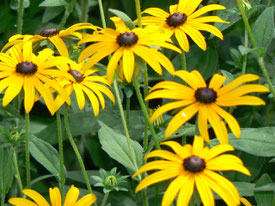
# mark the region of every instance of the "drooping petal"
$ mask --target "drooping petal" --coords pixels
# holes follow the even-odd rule
[[[185,27],[181,27],[181,28],[187,35],[191,37],[191,38],[201,49],[205,51],[207,46],[206,45],[205,37],[201,34],[201,32],[188,25],[183,26]]]
[[[76,202],[74,206],[89,206],[93,204],[96,200],[97,199],[95,195],[93,194],[88,194],[84,196]]]
[[[226,122],[227,122],[229,127],[234,135],[239,138],[241,134],[239,123],[237,121],[232,115],[221,108],[215,104],[212,104],[213,110],[215,110],[218,114],[219,115],[223,118],[224,118]]]
[[[113,22],[115,24],[116,30],[117,31],[121,33],[123,33],[129,30],[126,26],[122,19],[118,17],[114,16],[116,17],[112,17],[110,18]]]
[[[53,35],[55,36],[49,37],[49,40],[53,43],[60,54],[60,55],[65,57],[69,57],[69,55],[67,47],[64,42],[58,35]]]
[[[243,166],[243,161],[242,163],[241,159],[236,156],[229,154],[224,154],[207,161],[207,169],[211,170],[222,171],[228,171],[232,170],[240,172],[249,176],[251,175],[248,169]]]
[[[24,104],[26,113],[29,113],[31,110],[35,101],[35,90],[32,80],[32,78],[30,77],[25,76],[24,81]]]
[[[191,25],[193,26],[192,27],[197,30],[204,31],[206,31],[213,34],[214,35],[223,40],[223,35],[221,31],[217,28],[214,26],[208,24],[200,23],[195,23]]]
[[[111,85],[111,83],[112,83],[115,71],[117,69],[118,63],[122,56],[123,56],[124,48],[119,48],[112,56],[107,66],[107,78]]]
[[[204,206],[211,206],[215,205],[214,198],[214,196],[209,186],[208,179],[202,174],[204,173],[201,173],[196,176],[195,177],[195,181],[196,187],[200,196],[201,199]]]
[[[169,123],[165,132],[165,137],[169,137],[171,135],[181,126],[190,119],[197,113],[198,109],[198,103],[195,103],[185,108],[176,114]]]
[[[180,173],[181,172],[177,169],[168,169],[166,170],[162,170],[154,173],[146,177],[140,182],[136,188],[135,192],[137,192],[153,184],[167,180],[175,177],[179,175]]]
[[[124,75],[127,82],[131,82],[134,70],[135,64],[135,58],[133,52],[129,49],[124,49],[122,60],[123,68]]]
[[[3,103],[2,103],[4,107],[10,103],[20,92],[22,88],[23,84],[23,77],[22,77],[18,75],[13,75],[15,76],[10,76],[10,81],[8,87],[5,92],[5,94],[3,98]]]
[[[162,205],[171,205],[171,204],[174,200],[177,194],[182,187],[185,186],[185,183],[187,179],[184,175],[180,175],[174,180],[170,183],[164,194],[162,201]]]
[[[204,139],[200,136],[195,135],[194,137],[193,148],[193,155],[200,156],[200,154],[204,146]]]
[[[84,108],[85,104],[85,97],[81,87],[79,87],[81,86],[77,84],[73,84],[73,86],[75,93],[78,105],[80,110],[82,110]]]
[[[179,28],[180,29],[175,29],[175,36],[180,46],[185,52],[189,52],[190,47],[189,46],[189,42],[187,36],[184,31],[183,31]]]
[[[206,142],[210,142],[210,140],[208,130],[208,125],[207,118],[208,120],[207,113],[207,105],[203,104],[200,104],[198,114],[198,127],[200,134],[205,140]]]
[[[177,206],[188,206],[194,190],[194,177],[191,175],[187,174],[183,177],[185,177],[184,186],[180,189],[177,201]]]
[[[97,98],[93,92],[86,87],[80,84],[79,85],[84,92],[85,92],[89,99],[91,103],[95,116],[97,116],[99,113],[99,103]]]
[[[216,91],[223,85],[226,80],[226,77],[219,74],[216,74],[211,78],[208,88],[214,89],[212,90]]]
[[[78,198],[79,194],[80,193],[78,188],[77,188],[72,185],[68,192],[67,193],[64,201],[64,205],[62,206],[70,206],[75,204]]]

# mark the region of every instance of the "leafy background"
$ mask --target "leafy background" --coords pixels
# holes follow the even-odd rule
[[[215,25],[224,33],[224,41],[220,40],[204,32],[208,46],[205,53],[192,43],[191,49],[187,56],[187,66],[189,70],[198,69],[206,79],[219,72],[226,76],[229,82],[240,74],[244,58],[247,58],[246,72],[262,75],[260,68],[255,57],[262,57],[274,84],[275,73],[274,8],[274,0],[267,9],[268,0],[250,0],[252,8],[246,10],[257,44],[258,48],[252,50],[250,45],[244,47],[244,26],[236,2],[227,0],[221,0],[217,2],[227,7],[227,11],[218,11],[217,13],[221,18],[230,22],[230,24],[219,24]],[[236,139],[233,134],[230,134],[230,142],[237,150],[233,153],[240,157],[252,173],[251,177],[233,172],[224,172],[225,176],[235,183],[241,195],[246,196],[254,205],[267,206],[275,205],[275,133],[274,102],[271,95],[264,94],[259,96],[266,101],[266,106],[252,107],[242,106],[234,109],[233,115],[237,118],[243,131],[240,139]],[[96,119],[88,105],[83,111],[79,111],[75,99],[70,110],[70,127],[83,157],[89,176],[98,175],[99,167],[109,171],[115,166],[122,175],[132,175],[134,171],[125,139],[118,108],[109,101],[105,110],[104,109]],[[32,160],[32,188],[37,190],[41,193],[47,195],[49,187],[56,186],[59,173],[59,163],[58,159],[56,121],[47,111],[42,102],[37,102],[31,114],[31,127],[32,135],[30,149]],[[0,141],[0,192],[7,191],[9,198],[18,194],[10,152],[16,148],[20,167],[19,169],[24,175],[23,130],[24,121],[22,114],[14,110],[12,106],[0,109],[1,130]],[[84,19],[81,8],[84,0],[78,0],[73,8],[66,0],[24,0],[25,8],[23,34],[36,34],[47,28],[57,28],[67,8],[72,12],[64,26],[68,27]],[[132,86],[120,84],[121,95],[131,97],[131,110],[129,116],[129,128],[134,148],[136,152],[139,166],[142,160],[142,142],[144,126],[144,119],[137,102]],[[17,9],[18,5],[17,0],[0,0],[0,48],[6,43],[9,37],[16,33]],[[82,194],[87,193],[84,182],[75,157],[63,130],[65,163],[67,179],[66,185],[74,184],[81,189]],[[115,192],[110,195],[110,202],[114,205],[132,205],[141,204],[141,196],[135,196],[133,191],[137,183],[129,177],[124,185],[130,192]],[[108,9],[116,9],[126,13],[133,21],[136,17],[134,2],[129,0],[104,0],[103,4],[106,16],[108,27],[114,27],[108,19],[113,15]],[[87,21],[97,25],[101,26],[98,4],[96,0],[89,0]],[[170,4],[178,3],[176,0],[141,0],[142,9],[155,6],[167,10]],[[174,137],[176,141],[181,135],[188,135],[188,142],[192,142],[192,137],[195,133],[195,119],[189,124],[183,126]],[[177,69],[181,68],[181,57],[169,51],[165,51]],[[153,72],[150,75],[150,86],[164,79],[172,79],[166,72],[161,78]],[[164,115],[165,122],[157,128],[159,138],[163,141],[163,134],[171,115]],[[155,187],[148,189],[150,200],[153,206],[160,198],[155,193]],[[95,188],[99,201],[102,197],[102,189]],[[159,185],[158,191],[164,191],[167,182]],[[162,103],[159,101],[152,101],[149,106],[154,107]],[[13,124],[14,119],[18,119],[20,123],[17,129]],[[214,0],[204,0],[203,4],[215,3]],[[262,77],[259,82],[263,84],[267,84]],[[215,138],[209,146],[217,144]]]

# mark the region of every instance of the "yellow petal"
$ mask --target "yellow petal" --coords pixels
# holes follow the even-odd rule
[[[31,62],[32,50],[32,42],[30,41],[26,41],[28,42],[24,43],[23,48],[23,61],[26,62]]]
[[[201,33],[201,32],[188,25],[183,25],[185,26],[180,28],[187,34],[187,35],[191,37],[191,38],[201,49],[205,51],[206,49],[206,44],[204,36]]]
[[[110,20],[112,20],[115,25],[117,31],[121,33],[123,33],[129,30],[129,28],[128,30],[125,24],[121,18],[114,16],[116,17],[111,17]]]
[[[177,206],[188,206],[194,190],[194,180],[193,175],[187,174],[184,177],[186,178],[185,183],[183,187],[181,187],[178,197],[177,202]]]
[[[223,85],[226,80],[226,77],[219,74],[215,74],[211,79],[208,87],[216,91]]]
[[[184,31],[183,31],[179,28],[180,29],[176,29],[175,32],[175,36],[180,46],[185,52],[189,52],[189,42],[187,37]]]
[[[56,186],[55,188],[52,189],[52,188],[49,189],[49,193],[51,204],[53,206],[61,206],[61,195],[59,190]]]
[[[5,106],[9,104],[20,92],[22,88],[23,84],[23,79],[24,77],[18,75],[14,75],[9,77],[10,81],[8,87],[5,92],[5,94],[3,100],[3,106]]]
[[[209,150],[211,151],[208,152],[208,154],[205,159],[207,161],[213,158],[214,158],[222,153],[229,151],[233,151],[234,149],[234,147],[228,144],[220,144],[216,146],[215,146]]]
[[[196,23],[195,25],[195,22],[192,26],[193,28],[197,30],[206,31],[213,34],[214,35],[223,40],[223,35],[221,31],[217,28],[214,26],[208,24],[200,23]]]
[[[179,144],[178,142],[172,141],[164,141],[166,142],[162,142],[161,145],[165,145],[170,147],[180,158],[181,156],[181,159],[185,159],[186,157],[191,155],[192,154],[191,151],[190,144],[189,146],[185,145],[184,147]]]
[[[99,113],[99,103],[97,98],[93,92],[86,87],[80,84],[79,83],[79,87],[85,92],[89,99],[91,103],[94,113],[94,114],[96,117]]]
[[[194,137],[193,148],[193,154],[197,156],[200,156],[200,154],[204,146],[204,139],[200,136],[195,135]]]
[[[107,72],[106,70],[107,76],[107,78],[110,84],[113,82],[113,79],[115,71],[117,67],[119,61],[123,55],[124,51],[124,47],[123,49],[122,47],[118,49],[112,56],[107,66]]]
[[[211,4],[209,5],[203,6],[203,7],[199,9],[189,16],[188,15],[188,20],[190,20],[198,17],[201,16],[206,13],[210,11],[219,10],[223,10],[227,8],[221,5],[215,4]]]
[[[169,123],[165,132],[165,137],[169,137],[171,135],[181,126],[190,119],[197,113],[198,109],[198,103],[195,103],[185,108],[179,112],[179,113],[175,115]]]
[[[34,100],[35,94],[35,90],[34,86],[32,82],[32,78],[25,76],[24,85],[24,104],[26,113],[29,113],[31,110],[33,106],[35,99]]]
[[[144,10],[142,13],[146,13],[156,17],[158,17],[162,19],[166,19],[169,15],[168,13],[163,10],[162,9],[153,7],[154,8],[149,8]]]
[[[215,16],[205,16],[201,17],[198,18],[194,19],[193,19],[187,22],[186,25],[190,25],[192,28],[192,25],[202,23],[216,22],[223,23],[231,23],[226,21],[225,21],[220,18],[221,17]]]
[[[37,192],[33,190],[29,189],[25,189],[21,192],[24,194],[34,200],[38,205],[39,206],[50,206],[43,196]]]
[[[89,206],[93,204],[96,200],[97,199],[95,195],[93,194],[88,194],[84,196],[79,200],[76,202],[74,206]]]
[[[222,171],[230,171],[232,170],[237,171],[250,176],[251,175],[248,169],[243,166],[243,161],[242,163],[241,159],[236,156],[229,154],[224,154],[207,161],[207,169],[211,170]]]
[[[202,87],[206,87],[206,83],[204,81],[202,77],[198,77],[201,76],[198,72],[195,73],[193,69],[193,72],[189,72],[184,70],[179,70],[175,72],[175,75],[179,77],[184,81],[191,87],[195,90]]]
[[[135,58],[133,52],[132,53],[131,49],[124,49],[122,60],[123,66],[123,72],[126,80],[129,84],[131,82],[134,70],[135,64]]]
[[[164,158],[164,159],[180,163],[182,164],[183,161],[181,157],[171,152],[164,150],[155,150],[151,152],[145,157],[146,159],[154,157]]]
[[[10,198],[8,201],[9,203],[15,206],[38,206],[38,205],[31,201],[23,198]]]
[[[215,205],[214,196],[210,188],[208,181],[208,179],[203,176],[203,173],[201,173],[196,176],[195,177],[195,182],[197,190],[200,196],[202,202],[204,206],[211,206]]]
[[[67,193],[64,201],[64,205],[62,206],[70,206],[75,204],[78,198],[79,194],[80,193],[78,188],[77,188],[72,185],[68,192]]]
[[[246,199],[242,197],[240,200],[241,202],[242,203],[246,206],[252,206],[252,204]]]
[[[265,102],[261,99],[258,97],[246,95],[247,96],[236,97],[232,99],[227,99],[222,101],[217,98],[216,103],[217,105],[227,107],[241,105],[265,105]]]
[[[57,35],[51,37],[49,37],[49,40],[53,43],[60,54],[60,55],[65,57],[69,57],[69,55],[67,47],[62,39]]]
[[[81,87],[77,84],[73,84],[73,86],[75,93],[78,105],[80,110],[82,110],[84,108],[85,104],[85,97]]]
[[[207,110],[206,112],[207,108],[206,109],[207,105],[203,104],[200,104],[199,108],[198,117],[198,127],[200,134],[204,139],[206,142],[210,142],[210,140],[208,132],[208,125],[207,118],[208,120],[207,114]]]

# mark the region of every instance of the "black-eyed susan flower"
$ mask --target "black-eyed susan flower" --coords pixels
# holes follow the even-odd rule
[[[198,128],[201,136],[203,136],[208,143],[209,141],[208,126],[208,122],[210,123],[220,143],[228,143],[228,132],[224,120],[227,122],[229,127],[236,137],[240,137],[240,127],[236,119],[222,108],[220,107],[228,107],[240,105],[265,105],[264,101],[257,97],[248,95],[246,94],[253,92],[269,92],[268,88],[262,85],[256,84],[248,84],[240,86],[241,84],[259,79],[258,75],[251,74],[247,74],[240,76],[228,84],[223,87],[226,77],[219,74],[215,74],[210,81],[208,86],[199,72],[195,70],[191,72],[180,70],[175,73],[175,74],[188,84],[190,87],[171,81],[164,81],[157,84],[150,90],[150,94],[146,98],[146,100],[161,98],[165,98],[177,100],[177,101],[168,103],[162,106],[155,111],[150,120],[152,122],[163,113],[173,109],[178,109],[184,107],[172,119],[169,123],[164,136],[167,137],[174,133],[177,129],[197,113],[198,113]]]
[[[194,190],[195,186],[204,206],[215,206],[214,197],[212,190],[216,192],[227,204],[227,205],[234,206],[240,205],[240,197],[236,187],[227,179],[214,171],[237,171],[250,176],[248,169],[244,167],[242,161],[236,156],[229,154],[221,154],[225,152],[234,150],[233,146],[226,144],[222,144],[212,148],[204,147],[204,142],[203,138],[199,136],[195,136],[193,146],[189,144],[182,146],[178,143],[174,141],[167,141],[160,144],[168,146],[174,151],[174,153],[164,150],[155,150],[148,154],[145,158],[162,158],[165,160],[155,160],[144,165],[132,176],[134,177],[141,173],[153,170],[160,170],[142,179],[136,188],[136,192],[137,192],[151,185],[170,179],[175,178],[169,185],[164,194],[162,201],[162,206],[169,206],[178,194],[177,206],[188,206]]]
[[[48,48],[41,51],[36,55],[32,53],[32,42],[30,41],[20,46],[15,46],[11,48],[5,53],[0,53],[0,93],[5,89],[5,93],[3,99],[3,106],[7,105],[19,94],[22,89],[24,90],[24,104],[26,113],[30,112],[34,104],[35,100],[35,95],[38,94],[43,98],[48,108],[52,115],[54,114],[55,110],[55,106],[53,97],[49,88],[52,88],[59,92],[64,101],[70,104],[70,98],[62,87],[52,78],[61,75],[61,72],[55,69],[53,69],[58,63],[66,61],[66,58],[62,57],[54,57],[53,54],[54,52]],[[48,87],[44,85],[46,83]]]
[[[111,20],[115,23],[116,30],[109,28],[100,30],[90,35],[87,33],[79,43],[80,44],[88,42],[95,42],[83,50],[79,57],[79,61],[82,61],[88,57],[90,57],[85,66],[85,69],[91,68],[96,63],[105,57],[113,53],[107,66],[107,77],[108,81],[112,82],[115,70],[118,68],[118,63],[121,59],[125,79],[130,83],[135,69],[135,54],[146,61],[157,73],[162,74],[161,64],[169,73],[174,74],[174,69],[173,65],[168,58],[156,49],[148,46],[154,46],[172,49],[176,51],[181,52],[178,48],[167,42],[172,40],[168,37],[160,33],[157,27],[153,26],[149,26],[144,28],[135,28],[131,30],[127,28],[124,22],[118,17],[112,17]]]
[[[189,52],[189,44],[187,36],[191,37],[191,38],[201,49],[206,50],[206,42],[204,37],[200,31],[206,31],[211,33],[223,40],[223,36],[219,29],[214,26],[206,23],[213,22],[229,23],[216,16],[201,16],[210,11],[226,9],[223,5],[213,4],[208,5],[196,10],[202,1],[203,0],[179,0],[179,3],[175,5],[171,5],[168,13],[161,9],[153,7],[142,11],[153,16],[148,16],[142,17],[142,25],[158,25],[168,36],[172,36],[174,34],[180,46],[184,51]]]
[[[35,35],[27,35],[17,34],[10,37],[9,42],[3,47],[2,51],[14,45],[22,44],[26,42],[27,41],[32,41],[33,43],[41,41],[47,39],[54,45],[60,54],[62,56],[69,57],[69,54],[66,45],[62,38],[75,37],[79,39],[82,39],[82,33],[76,31],[79,31],[77,30],[90,29],[95,30],[99,27],[97,27],[89,23],[77,23],[68,28],[67,29],[58,31],[58,30],[53,28],[44,30],[39,34]]]
[[[33,200],[33,201],[23,198],[10,198],[8,202],[13,205],[16,206],[61,206],[61,195],[59,190],[56,186],[55,188],[50,188],[49,191],[50,201],[50,205],[47,201],[42,195],[35,191],[30,189],[25,189],[21,192],[27,196]],[[80,193],[78,188],[77,188],[72,185],[68,192],[67,192],[63,206],[89,206],[93,204],[96,200],[96,196],[93,194],[88,194],[84,196],[80,199],[78,201],[78,197]]]
[[[95,116],[97,116],[99,112],[99,102],[104,110],[105,106],[105,102],[103,94],[109,97],[115,103],[115,99],[113,94],[107,86],[110,86],[106,78],[98,75],[94,75],[97,69],[91,69],[84,71],[85,62],[77,63],[73,61],[69,61],[68,63],[62,64],[57,65],[58,69],[63,72],[63,76],[55,79],[64,87],[69,96],[74,90],[76,97],[78,105],[81,110],[85,107],[85,95],[87,96],[93,108]],[[55,101],[56,109],[60,108],[63,104],[65,102],[63,97],[59,95]]]

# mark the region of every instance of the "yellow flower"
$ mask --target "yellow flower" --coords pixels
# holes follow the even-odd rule
[[[223,34],[215,27],[207,23],[211,22],[215,22],[228,23],[217,16],[206,16],[200,17],[204,14],[210,11],[227,9],[224,6],[216,4],[211,4],[203,7],[195,11],[202,1],[203,0],[179,0],[179,3],[175,5],[171,5],[168,13],[161,9],[157,8],[148,8],[142,12],[153,16],[148,16],[142,17],[142,24],[147,25],[157,25],[166,32],[168,36],[172,36],[174,34],[180,46],[184,51],[189,52],[189,41],[188,43],[187,34],[201,49],[206,50],[206,44],[204,36],[202,35],[200,31],[206,31],[211,33],[223,40]]]
[[[77,30],[90,29],[97,30],[95,29],[99,28],[89,23],[77,23],[79,24],[75,24],[68,28],[67,29],[58,31],[57,29],[52,29],[54,28],[43,30],[40,34],[36,35],[26,35],[18,34],[14,35],[10,38],[8,43],[3,47],[2,51],[14,45],[16,45],[24,43],[27,41],[31,40],[33,43],[47,39],[54,45],[60,54],[62,56],[69,57],[69,54],[66,45],[63,40],[62,38],[71,37],[77,37],[78,39],[82,39],[82,34],[78,32],[76,32]]]
[[[160,33],[157,27],[153,26],[142,28],[135,28],[131,30],[125,26],[125,23],[118,17],[112,17],[111,19],[114,23],[116,27],[116,30],[108,28],[97,32],[91,35],[88,34],[84,35],[82,40],[80,40],[79,44],[90,42],[95,42],[83,50],[79,57],[79,61],[82,61],[88,57],[90,57],[85,66],[85,70],[91,67],[100,60],[114,52],[107,66],[107,77],[108,81],[112,82],[115,70],[118,68],[118,64],[121,58],[124,76],[129,83],[131,81],[135,68],[135,54],[146,61],[158,74],[162,74],[161,65],[172,74],[174,73],[174,69],[173,65],[168,58],[156,49],[148,46],[165,47],[176,51],[181,52],[177,47],[167,42],[171,39]]]
[[[43,196],[37,192],[33,190],[29,189],[25,189],[21,192],[27,196],[30,197],[33,201],[23,198],[12,198],[8,200],[9,203],[15,206],[42,206],[40,205],[47,206],[61,206],[61,195],[59,190],[56,186],[55,188],[50,188],[49,191],[50,201],[50,205]],[[82,197],[81,199],[77,200],[80,193],[78,188],[77,188],[72,185],[68,192],[67,192],[63,206],[89,206],[93,204],[96,200],[96,196],[93,194],[88,194]]]
[[[56,79],[65,89],[70,96],[74,90],[79,107],[82,111],[85,105],[85,94],[89,99],[92,106],[95,116],[97,116],[99,112],[99,101],[101,104],[103,110],[105,107],[105,101],[102,93],[106,95],[115,103],[115,99],[113,94],[105,84],[110,86],[106,78],[101,76],[93,75],[97,70],[95,69],[91,69],[84,71],[85,64],[86,63],[82,62],[78,64],[73,61],[69,61],[68,63],[62,64],[57,65],[57,67],[64,75]],[[60,108],[64,102],[64,99],[59,95],[56,99],[55,104],[56,102],[56,109]]]
[[[56,77],[61,75],[61,72],[55,69],[51,69],[57,64],[66,60],[66,58],[62,57],[53,57],[53,51],[47,48],[39,52],[37,56],[32,53],[32,43],[33,42],[29,41],[22,46],[14,46],[5,53],[0,53],[0,94],[5,88],[6,90],[3,99],[3,106],[8,105],[20,92],[23,87],[24,91],[24,104],[26,113],[29,113],[34,105],[36,92],[38,92],[44,99],[45,103],[52,115],[53,115],[55,111],[55,107],[54,100],[49,87],[54,89],[59,92],[63,99],[70,105],[70,99],[65,90],[51,77]],[[47,88],[44,83],[45,83],[49,86]]]
[[[229,127],[236,137],[240,137],[240,126],[234,117],[223,109],[220,107],[229,107],[239,105],[263,105],[266,103],[258,97],[247,95],[246,94],[253,92],[269,92],[268,88],[262,85],[256,84],[249,84],[241,86],[240,85],[246,82],[253,81],[259,79],[258,75],[250,74],[246,74],[241,76],[224,86],[223,85],[226,79],[226,77],[219,74],[215,74],[210,81],[209,85],[207,86],[203,78],[199,72],[195,70],[191,72],[180,70],[174,74],[179,77],[191,87],[189,87],[182,84],[170,81],[164,81],[157,84],[150,90],[150,94],[146,98],[146,100],[161,98],[165,98],[178,100],[178,101],[165,104],[156,110],[150,120],[152,122],[160,115],[170,110],[185,107],[176,114],[169,123],[164,136],[167,137],[174,133],[177,129],[197,113],[198,113],[198,128],[201,136],[205,137],[205,141],[209,142],[208,126],[208,122],[210,123],[220,143],[228,143],[228,135],[226,126],[224,120],[227,122]]]
[[[188,206],[195,186],[201,198],[203,205],[208,206],[215,205],[212,190],[216,192],[229,206],[236,206],[240,204],[240,196],[235,186],[227,179],[214,171],[227,171],[232,170],[240,172],[250,176],[248,169],[244,167],[242,161],[236,156],[229,154],[222,154],[223,152],[232,151],[235,149],[230,145],[226,144],[219,145],[212,148],[204,147],[204,142],[203,138],[199,136],[195,136],[193,146],[189,144],[182,146],[178,143],[174,141],[167,141],[160,144],[168,146],[174,151],[174,153],[164,150],[157,150],[153,151],[146,156],[146,158],[163,158],[166,160],[156,160],[148,163],[141,167],[133,176],[134,177],[142,173],[153,170],[159,170],[143,179],[136,188],[136,192],[137,192],[153,184],[174,178],[175,178],[169,185],[164,194],[162,201],[162,206],[170,206],[178,193],[177,206]]]

